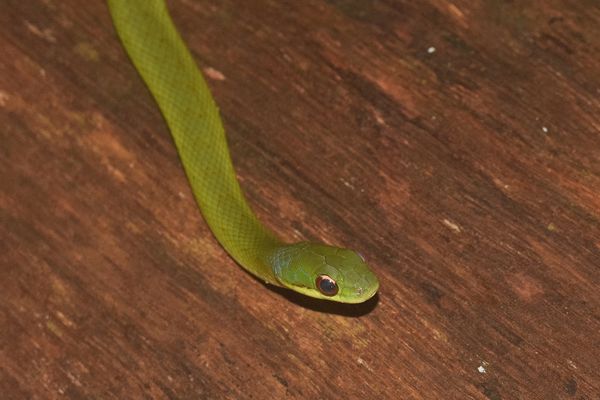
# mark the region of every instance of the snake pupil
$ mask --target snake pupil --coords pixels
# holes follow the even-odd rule
[[[330,277],[326,275],[319,275],[316,280],[316,285],[319,290],[323,295],[328,296],[335,296],[338,292],[338,287],[336,282]]]

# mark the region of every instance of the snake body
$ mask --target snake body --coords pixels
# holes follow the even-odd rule
[[[231,160],[224,130],[219,113],[206,82],[171,20],[164,0],[108,0],[110,12],[119,37],[132,62],[153,95],[168,125],[195,197],[206,221],[218,241],[238,264],[267,283],[288,288],[312,297],[348,303],[364,302],[375,294],[379,286],[378,281],[360,254],[350,250],[321,244],[305,242],[287,244],[278,239],[275,234],[262,225],[250,208],[238,183]]]

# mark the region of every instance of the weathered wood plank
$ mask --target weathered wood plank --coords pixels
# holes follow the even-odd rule
[[[197,210],[161,115],[117,42],[104,2],[40,0],[0,2],[0,167],[0,397],[4,399],[101,398],[181,398],[600,399],[600,4],[596,0],[507,2],[310,0],[302,1],[173,1],[170,5],[178,25],[207,76],[225,120],[233,157],[242,185],[261,219],[287,239],[317,239],[361,249],[381,278],[381,294],[370,303],[356,307],[320,303],[266,287],[238,268],[213,239]]]

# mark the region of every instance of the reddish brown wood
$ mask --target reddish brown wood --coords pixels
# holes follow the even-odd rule
[[[223,115],[240,180],[260,218],[287,239],[316,239],[360,249],[381,278],[381,292],[376,300],[356,308],[317,302],[263,286],[235,265],[214,240],[198,212],[161,115],[117,42],[104,1],[2,0],[0,8],[0,399],[274,399],[600,399],[600,4],[596,0],[496,1],[365,1],[359,0],[253,1],[179,0],[170,4],[177,23],[207,76]]]

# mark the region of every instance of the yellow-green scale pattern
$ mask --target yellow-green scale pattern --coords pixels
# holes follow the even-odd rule
[[[163,0],[108,0],[109,8],[117,31],[126,51],[157,102],[169,127],[195,197],[206,221],[217,239],[229,254],[244,268],[267,283],[285,287],[313,297],[343,302],[356,303],[364,301],[373,296],[379,287],[378,280],[360,256],[350,250],[320,244],[306,243],[288,245],[282,242],[261,224],[248,206],[235,175],[220,115],[205,81],[191,55],[174,26]]]
[[[155,98],[170,129],[195,196],[206,220],[217,239],[232,257],[251,272],[260,276],[271,283],[277,283],[270,268],[265,265],[259,249],[270,248],[280,245],[274,236],[263,227],[249,207],[237,181],[228,149],[224,130],[219,113],[205,81],[195,63],[168,15],[164,1],[150,0],[110,0],[109,4],[120,38],[135,66]]]

